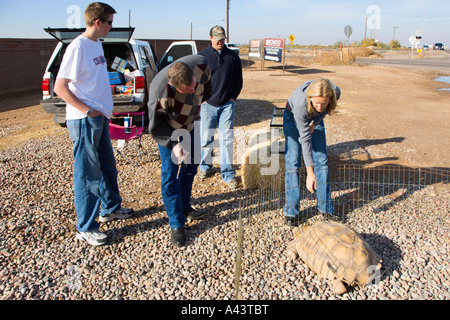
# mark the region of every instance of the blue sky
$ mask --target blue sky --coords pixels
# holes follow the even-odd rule
[[[396,26],[395,38],[405,45],[409,45],[408,39],[420,29],[425,18],[421,44],[440,42],[450,46],[450,0],[382,0],[378,1],[354,0],[333,1],[329,0],[316,1],[296,0],[230,0],[230,11],[229,30],[230,42],[247,44],[249,40],[270,37],[288,38],[292,33],[295,37],[294,44],[330,44],[345,40],[344,27],[349,24],[353,30],[350,41],[361,41],[364,36],[366,17],[369,25],[367,36],[373,35],[380,41],[387,43],[391,41]],[[134,38],[161,39],[190,39],[192,21],[193,39],[208,39],[209,29],[214,25],[219,24],[226,27],[226,0],[159,0],[135,1],[111,0],[106,2],[115,8],[119,14],[115,14],[114,27],[128,26],[128,13],[131,8],[131,25],[136,27]],[[82,15],[85,8],[91,1],[82,1],[68,0],[52,1],[42,0],[38,1],[22,0],[16,2],[9,0],[0,0],[0,38],[45,38],[50,37],[43,31],[43,27],[67,27],[70,23],[74,24],[79,19],[84,27]]]

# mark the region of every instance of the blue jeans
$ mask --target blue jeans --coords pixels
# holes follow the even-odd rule
[[[297,217],[299,213],[300,189],[299,182],[302,154],[301,145],[299,141],[299,134],[293,114],[285,108],[284,114],[283,127],[286,141],[285,150],[286,178],[285,176],[285,204],[284,211],[286,216],[293,217]],[[325,129],[323,119],[315,128],[312,135],[312,147],[314,163],[314,171],[317,181],[317,188],[316,192],[317,198],[317,209],[323,213],[334,214],[334,208],[331,199],[330,177],[329,176],[326,140]]]
[[[228,103],[222,106],[218,107],[213,106],[207,103],[202,104],[200,113],[201,121],[201,139],[202,153],[200,166],[200,170],[207,172],[212,168],[213,162],[214,136],[216,128],[218,126],[220,153],[220,165],[223,182],[228,182],[235,178],[235,171],[232,166],[234,150],[234,130],[235,102],[229,101]]]
[[[67,126],[70,137],[74,144],[73,149],[74,165],[73,163],[74,179],[74,199],[77,216],[77,230],[81,232],[98,230],[99,224],[94,220],[97,218],[100,208],[100,215],[106,215],[115,211],[121,207],[122,199],[119,194],[119,189],[117,181],[117,172],[113,149],[111,143],[109,129],[109,119],[100,116],[93,118],[87,117],[83,119],[75,120],[67,120]]]
[[[194,154],[199,151],[194,150],[194,134],[195,130],[190,131],[190,141],[185,142],[186,144],[190,143],[190,146],[182,144],[184,148],[190,152],[189,156],[180,166],[172,156],[172,150],[158,144],[161,161],[161,192],[167,215],[169,219],[169,224],[171,228],[180,228],[185,226],[185,217],[182,211],[191,209],[191,194],[194,178],[197,172],[198,164],[194,160]]]

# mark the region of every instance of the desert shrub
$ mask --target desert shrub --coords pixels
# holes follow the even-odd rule
[[[402,47],[402,46],[399,41],[395,40],[392,40],[389,44],[390,48],[393,49],[401,49]]]
[[[300,66],[310,65],[313,64],[328,65],[351,64],[355,62],[357,58],[364,58],[369,57],[374,58],[378,58],[382,57],[379,53],[375,51],[371,48],[365,47],[352,47],[348,49],[344,46],[342,54],[342,61],[341,58],[341,54],[339,49],[329,50],[321,50],[320,54],[316,51],[316,55],[312,55],[311,52],[299,51],[295,51],[290,55],[288,60],[288,64]]]

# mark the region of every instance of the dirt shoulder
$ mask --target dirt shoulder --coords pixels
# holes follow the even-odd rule
[[[328,66],[315,65],[301,68],[287,67],[284,72],[278,68],[261,70],[256,66],[244,70],[244,88],[239,98],[236,120],[236,127],[259,125],[268,129],[271,111],[274,106],[283,107],[288,97],[299,85],[308,80],[325,77],[337,84],[343,91],[336,114],[326,118],[328,141],[332,148],[343,141],[336,143],[331,135],[337,132],[347,138],[346,144],[357,140],[360,146],[358,150],[340,155],[341,160],[353,160],[366,164],[385,164],[389,163],[414,167],[430,167],[449,168],[448,152],[450,148],[449,129],[448,123],[450,110],[448,103],[450,92],[436,89],[450,86],[433,80],[440,74],[436,71],[410,70],[403,68],[372,66]],[[13,97],[3,101],[0,110],[0,150],[28,139],[54,134],[62,134],[66,130],[53,123],[52,115],[46,114],[38,104],[39,97],[34,93],[29,96]],[[366,151],[372,148],[377,148],[386,152],[381,153]],[[246,107],[250,113],[245,113]]]
[[[375,155],[362,151],[344,155],[347,159],[351,158],[363,163],[393,164],[416,167],[449,167],[448,153],[450,149],[449,128],[448,123],[450,112],[448,105],[450,91],[437,90],[437,88],[448,87],[445,83],[434,81],[439,75],[437,71],[411,70],[401,68],[374,66],[326,66],[314,65],[306,68],[288,68],[283,71],[257,71],[257,67],[247,70],[244,74],[244,89],[240,99],[253,99],[273,101],[274,106],[283,107],[286,100],[297,86],[308,80],[325,77],[337,84],[343,90],[336,114],[326,118],[326,126],[336,128],[363,146],[373,146],[384,149],[388,155],[379,158]],[[327,129],[328,145],[333,131]]]

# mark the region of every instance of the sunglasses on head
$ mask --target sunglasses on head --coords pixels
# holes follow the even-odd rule
[[[106,22],[110,25],[112,25],[113,21],[111,20],[107,20],[99,18],[99,20],[104,21],[102,22]]]

